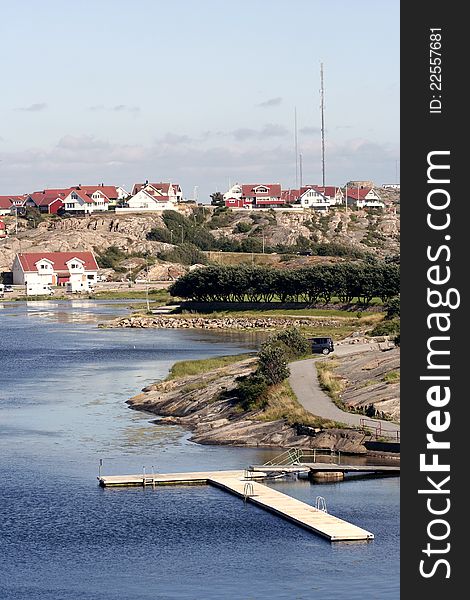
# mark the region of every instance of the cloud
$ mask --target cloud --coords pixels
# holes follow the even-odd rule
[[[282,97],[276,97],[267,100],[256,105],[257,107],[264,108],[268,108],[280,105],[282,101]]]
[[[101,105],[96,105],[88,107],[88,110],[95,112],[126,112],[132,114],[136,116],[140,113],[141,107],[122,104],[117,105],[113,106],[107,106],[100,104]]]
[[[57,146],[59,149],[66,150],[71,150],[75,151],[80,150],[89,150],[104,149],[109,148],[109,143],[99,140],[98,140],[92,136],[85,135],[79,136],[65,135],[58,141]]]
[[[183,134],[179,134],[168,132],[161,140],[162,143],[173,145],[171,144],[182,144],[189,143],[194,140],[187,135]]]
[[[21,193],[38,189],[71,185],[77,182],[105,181],[122,185],[127,189],[136,181],[148,179],[178,181],[189,196],[195,184],[199,186],[199,198],[204,202],[215,189],[227,189],[229,176],[232,181],[280,182],[284,187],[293,187],[295,183],[295,156],[290,138],[274,137],[265,140],[261,135],[266,126],[250,131],[255,133],[238,144],[231,132],[205,139],[182,134],[168,133],[163,137],[168,143],[162,143],[161,139],[150,145],[130,144],[126,145],[88,135],[65,135],[50,147],[25,149],[15,152],[0,150],[2,185],[12,193]],[[399,150],[397,145],[373,142],[365,138],[357,138],[338,143],[328,137],[326,151],[327,184],[340,185],[351,179],[369,179],[380,183],[393,177]],[[321,163],[318,139],[313,137],[302,142],[303,178],[305,183],[313,184],[321,182]]]
[[[44,110],[48,107],[46,103],[34,103],[30,105],[25,107],[20,107],[16,109],[17,111],[28,112],[39,112]]]
[[[260,139],[260,140],[273,137],[285,137],[289,132],[284,126],[276,124],[269,123],[264,125],[261,129],[241,128],[232,131],[231,134],[237,141],[243,141],[251,139]]]
[[[309,126],[304,126],[306,127],[302,127],[299,131],[299,133],[306,135],[316,135],[320,133],[321,129],[317,127]]]

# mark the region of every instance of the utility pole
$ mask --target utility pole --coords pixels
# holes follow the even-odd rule
[[[324,90],[323,67],[323,63],[321,63],[320,73],[321,81],[320,98],[321,96],[321,140],[322,162],[322,186],[325,187],[325,131],[324,108]]]

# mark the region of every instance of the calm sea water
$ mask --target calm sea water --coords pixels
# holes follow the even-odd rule
[[[126,310],[124,304],[80,303],[3,304],[0,314],[0,599],[56,600],[173,599],[198,600],[320,599],[324,600],[397,599],[399,595],[399,479],[353,479],[337,484],[312,485],[304,481],[276,482],[276,488],[311,504],[319,493],[326,498],[330,512],[374,532],[374,542],[333,544],[210,486],[145,489],[100,489],[96,480],[99,458],[104,459],[104,473],[140,472],[144,465],[147,470],[170,471],[242,468],[251,463],[268,461],[277,451],[203,446],[189,442],[187,433],[177,427],[151,425],[152,415],[129,410],[124,401],[149,383],[165,376],[174,360],[240,352],[257,346],[258,340],[245,334],[228,334],[182,331],[96,329],[96,323]]]

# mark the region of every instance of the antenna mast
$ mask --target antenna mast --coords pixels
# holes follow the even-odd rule
[[[300,188],[302,188],[303,184],[303,174],[302,157],[302,153],[299,153],[299,165],[300,183]]]
[[[321,87],[320,91],[321,101],[321,136],[322,158],[322,186],[325,187],[325,133],[324,110],[324,91],[323,68],[323,63],[321,63],[320,73],[321,79]]]
[[[294,109],[294,131],[295,153],[295,186],[296,190],[298,187],[298,171],[299,173],[298,166],[298,143],[297,122],[297,110],[295,106]]]

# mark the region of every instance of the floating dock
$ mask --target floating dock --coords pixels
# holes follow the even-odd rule
[[[260,483],[255,480],[267,478],[267,472],[239,471],[212,471],[208,472],[142,474],[118,476],[98,476],[100,486],[107,487],[138,486],[187,485],[210,484],[233,494],[264,509],[290,521],[333,542],[340,541],[349,541],[372,540],[375,535],[363,529],[327,513],[324,506],[317,508],[289,496]]]

